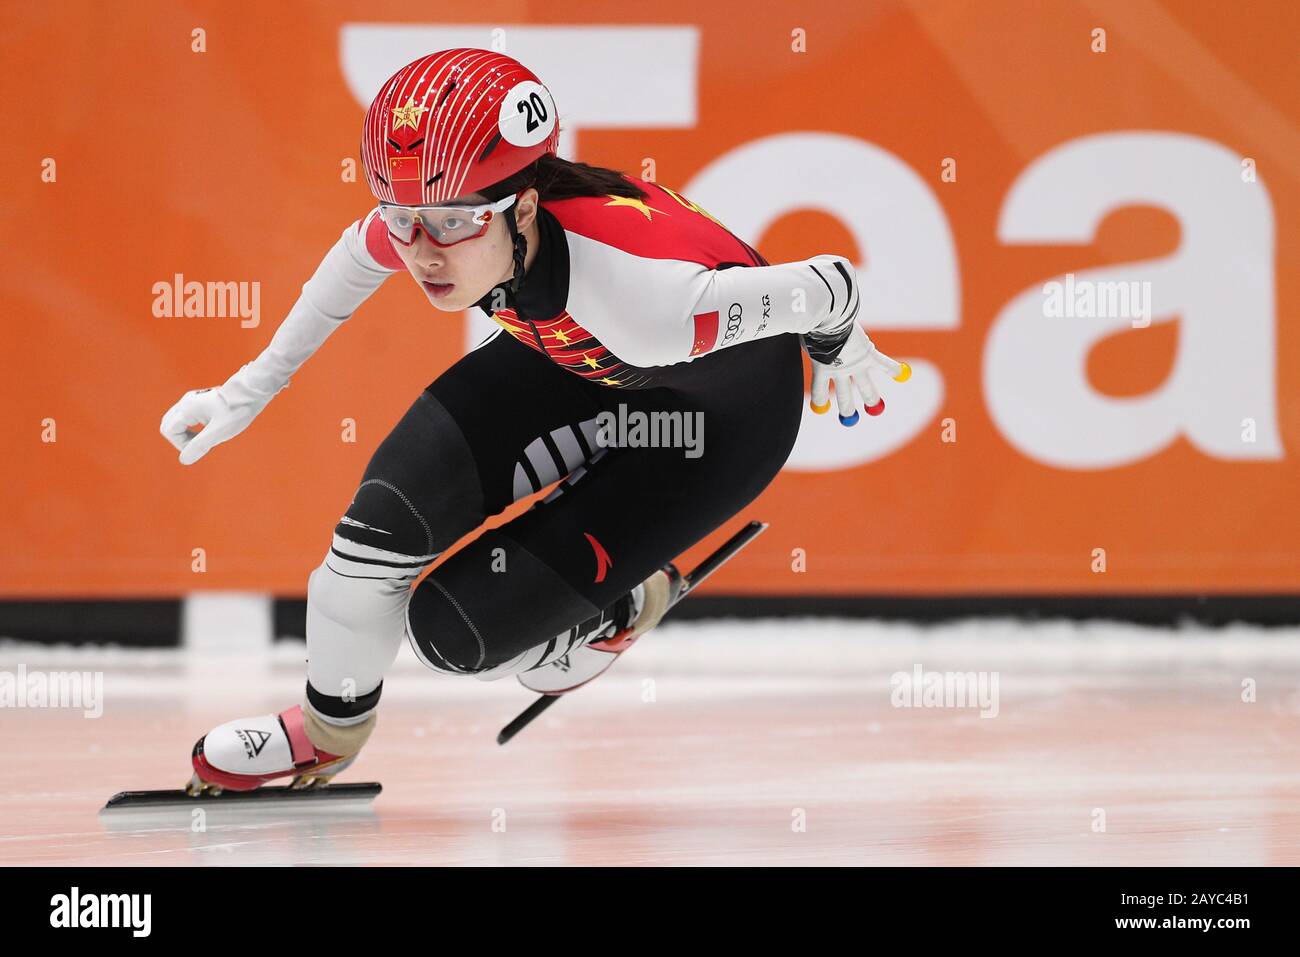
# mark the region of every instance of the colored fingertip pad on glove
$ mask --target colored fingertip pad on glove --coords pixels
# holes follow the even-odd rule
[[[831,405],[829,397],[826,402],[820,406],[810,399],[810,408],[817,414],[825,414],[830,408]]]
[[[859,416],[856,410],[855,410],[851,417],[846,417],[840,413],[839,418],[842,425],[847,426],[855,425],[859,421]]]
[[[894,381],[902,383],[908,381],[910,379],[912,372],[910,365],[905,362],[900,362],[901,370],[898,375],[893,377]]]
[[[865,411],[872,416],[879,416],[884,410],[885,404],[882,396],[874,406],[864,406]]]

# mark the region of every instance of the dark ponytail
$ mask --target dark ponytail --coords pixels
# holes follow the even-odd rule
[[[646,200],[649,194],[616,170],[571,161],[547,154],[514,175],[478,192],[488,201],[493,202],[532,186],[538,190],[540,203],[576,197],[613,195]]]

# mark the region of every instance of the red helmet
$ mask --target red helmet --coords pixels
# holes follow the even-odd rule
[[[370,189],[379,200],[405,205],[434,205],[486,188],[521,170],[542,155],[557,153],[559,128],[553,96],[531,71],[507,55],[482,49],[457,48],[426,55],[402,68],[383,85],[366,112],[360,151]]]

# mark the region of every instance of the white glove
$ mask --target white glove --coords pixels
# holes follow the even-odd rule
[[[347,226],[305,286],[266,348],[253,362],[246,364],[219,388],[188,391],[163,417],[159,431],[180,451],[180,464],[189,465],[199,460],[214,446],[241,433],[337,328],[396,270],[380,265],[366,248],[365,237],[368,226],[378,214],[377,206],[362,220]],[[191,425],[203,425],[202,431],[191,430]]]
[[[188,391],[163,415],[159,432],[180,451],[179,461],[183,465],[190,465],[202,458],[212,447],[237,435],[244,430],[265,407],[275,393],[259,392],[246,382],[245,366],[220,387]],[[190,429],[194,424],[204,426],[200,432]]]
[[[869,415],[876,416],[884,411],[884,402],[870,376],[870,370],[874,368],[883,370],[897,382],[906,382],[912,373],[909,365],[898,362],[876,349],[866,332],[854,322],[848,337],[836,356],[827,363],[813,359],[810,405],[814,413],[823,414],[830,409],[829,391],[830,383],[834,383],[841,425],[854,426],[859,419],[853,394],[855,388],[862,401],[864,409]]]

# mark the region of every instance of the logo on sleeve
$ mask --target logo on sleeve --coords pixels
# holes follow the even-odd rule
[[[711,312],[694,315],[694,342],[689,355],[693,356],[709,352],[713,349],[717,340],[719,320],[719,314],[716,310]]]
[[[762,294],[762,320],[755,333],[755,337],[760,336],[768,324],[770,318],[771,308],[771,298],[769,294]]]
[[[743,308],[739,302],[733,302],[729,309],[727,327],[724,337],[724,343],[729,342],[736,337],[739,332],[743,315]]]

